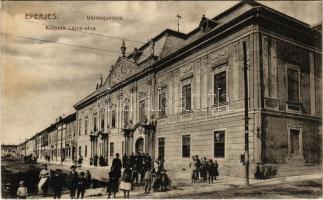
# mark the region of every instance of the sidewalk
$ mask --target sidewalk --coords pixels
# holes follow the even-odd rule
[[[150,199],[152,198],[156,199],[167,198],[176,198],[176,196],[195,194],[203,193],[207,193],[217,191],[222,191],[230,189],[239,188],[244,188],[244,178],[221,176],[212,185],[205,182],[191,184],[189,179],[180,185],[182,186],[171,187],[169,191],[163,192],[152,192],[149,194],[144,194],[144,190],[143,186],[139,186],[135,187],[133,191],[131,191],[130,196],[132,198],[146,198]],[[275,185],[294,182],[305,181],[309,180],[322,179],[322,174],[314,174],[308,175],[295,176],[280,178],[276,178],[264,180],[260,180],[250,179],[250,187],[256,186]],[[86,191],[85,198],[101,198],[107,198],[106,188],[98,188],[96,189],[90,189]],[[117,198],[123,198],[123,192],[119,191],[117,194]],[[64,194],[61,198],[69,198],[69,194]]]

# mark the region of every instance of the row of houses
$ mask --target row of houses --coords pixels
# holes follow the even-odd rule
[[[126,43],[122,43],[120,56],[112,67],[105,80],[101,77],[95,91],[74,105],[76,112],[66,117],[58,119],[55,123],[20,145],[21,153],[36,155],[42,161],[70,163],[82,156],[84,165],[91,165],[95,155],[102,156],[109,167],[116,153],[128,155],[132,153],[146,153],[155,158],[164,157],[167,169],[180,171],[187,168],[192,156],[197,155],[218,161],[223,175],[242,176],[244,168],[240,160],[245,148],[244,117],[244,97],[243,66],[247,63],[248,79],[248,87],[250,174],[254,172],[256,165],[260,163],[267,165],[319,164],[321,160],[322,112],[322,101],[321,26],[313,27],[259,3],[243,1],[213,18],[202,17],[197,27],[187,34],[167,29],[142,46],[128,53]]]

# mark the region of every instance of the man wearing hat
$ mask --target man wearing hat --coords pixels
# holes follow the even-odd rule
[[[75,198],[75,194],[77,189],[78,179],[78,173],[75,171],[76,167],[77,166],[73,165],[70,168],[71,170],[68,175],[68,179],[70,192],[70,197],[71,199]]]
[[[45,195],[47,191],[48,187],[48,180],[50,177],[50,170],[48,168],[47,164],[43,164],[43,168],[40,172],[39,176],[40,180],[38,184],[38,191],[40,194],[44,194]]]

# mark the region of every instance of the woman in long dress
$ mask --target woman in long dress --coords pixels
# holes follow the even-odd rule
[[[38,185],[38,191],[40,194],[44,194],[45,195],[48,189],[49,183],[48,185],[50,176],[50,170],[48,168],[47,164],[45,164],[44,163],[43,168],[40,172],[39,177],[40,179]]]

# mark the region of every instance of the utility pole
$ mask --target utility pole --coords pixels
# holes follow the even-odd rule
[[[66,156],[62,154],[64,153],[63,150],[63,123],[61,119],[61,117],[58,119],[60,119],[59,126],[61,133],[61,139],[60,137],[61,141],[60,147],[61,147],[60,151],[61,165],[63,164],[63,155],[64,157]]]
[[[25,137],[25,156],[27,156],[27,153],[26,155],[27,152],[26,153],[27,146],[27,139]]]
[[[245,115],[244,113],[245,121],[245,185],[248,186],[249,184],[249,140],[248,135],[249,137],[248,118],[248,105],[249,107],[248,100],[248,76],[247,72],[248,68],[247,63],[247,49],[246,42],[243,42],[243,55],[244,73],[244,82],[245,100]]]
[[[177,22],[178,29],[178,33],[179,31],[179,22],[182,17],[178,14],[176,16],[177,18],[177,20],[178,24]]]

